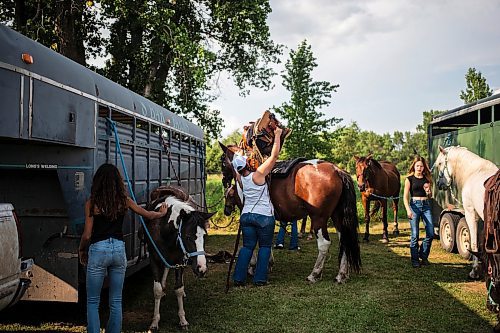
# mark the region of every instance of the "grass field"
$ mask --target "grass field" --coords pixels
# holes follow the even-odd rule
[[[229,293],[224,293],[227,264],[210,264],[208,278],[197,280],[190,271],[186,275],[186,292],[185,309],[191,332],[378,332],[489,332],[496,320],[495,316],[487,311],[485,305],[486,292],[484,282],[468,281],[467,274],[470,270],[470,264],[458,256],[444,252],[436,240],[433,244],[430,258],[431,266],[414,269],[410,266],[409,251],[409,224],[405,220],[401,224],[401,235],[395,238],[391,235],[389,244],[381,243],[381,223],[373,225],[371,243],[361,243],[362,263],[362,272],[351,276],[350,280],[344,285],[337,285],[333,281],[338,269],[337,258],[338,242],[334,229],[330,229],[333,240],[322,280],[315,284],[306,283],[305,278],[311,271],[317,255],[316,242],[301,240],[301,251],[275,250],[274,254],[276,262],[270,277],[270,284],[263,287],[248,286],[230,289]],[[22,303],[0,314],[0,331],[60,331],[85,332],[85,313],[81,306],[69,304],[33,303]],[[142,332],[147,330],[153,309],[152,280],[150,272],[146,269],[126,281],[124,293],[124,317],[123,328],[125,332]],[[205,248],[210,254],[224,249],[232,253],[236,232],[229,230],[211,227]],[[173,292],[170,288],[161,305],[160,332],[176,332],[178,320],[176,300]],[[221,217],[218,223],[229,222]],[[206,188],[209,194],[210,181]]]

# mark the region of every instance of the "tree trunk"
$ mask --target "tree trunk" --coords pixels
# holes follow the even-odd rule
[[[59,53],[85,66],[86,66],[83,33],[81,29],[84,2],[76,0],[63,0],[60,4],[59,10],[55,22],[55,29],[56,33],[59,38]]]

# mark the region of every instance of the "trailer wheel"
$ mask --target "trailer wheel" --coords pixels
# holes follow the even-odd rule
[[[446,251],[452,253],[450,252],[455,252],[457,248],[455,239],[456,233],[456,227],[458,223],[459,218],[456,214],[445,213],[441,218],[439,230],[440,243],[442,248]]]
[[[456,231],[456,240],[457,250],[460,256],[469,261],[472,257],[472,254],[468,251],[471,250],[470,232],[468,226],[464,217],[462,217],[459,221]]]

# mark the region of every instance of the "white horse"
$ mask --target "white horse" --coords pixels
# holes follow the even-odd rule
[[[498,168],[494,163],[482,158],[463,147],[455,146],[445,148],[439,147],[440,153],[437,158],[435,164],[439,171],[438,188],[442,190],[449,189],[454,182],[460,194],[470,235],[471,251],[474,253],[478,253],[478,244],[477,240],[478,230],[478,218],[484,219],[483,211],[484,209],[484,183],[488,178],[496,173]],[[474,254],[473,258],[473,267],[469,275],[473,279],[479,278],[479,263],[478,259]]]

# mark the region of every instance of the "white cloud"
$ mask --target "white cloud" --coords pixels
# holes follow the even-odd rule
[[[422,120],[422,112],[431,109],[450,109],[460,105],[459,93],[465,86],[464,75],[469,67],[475,67],[483,73],[492,88],[500,88],[500,30],[497,23],[500,16],[500,2],[494,0],[468,1],[464,0],[432,1],[391,0],[359,1],[346,0],[342,1],[320,0],[312,1],[270,0],[273,11],[268,20],[272,39],[294,50],[303,39],[308,40],[319,65],[314,73],[315,80],[325,80],[340,85],[338,92],[333,95],[332,105],[323,111],[328,116],[344,117],[344,122],[357,121],[362,129],[383,132],[413,130]],[[236,89],[225,90],[221,100],[217,101],[225,119],[230,116],[232,126],[254,120],[268,107],[280,104],[288,99],[289,95],[281,86],[281,78],[277,77],[275,90],[269,92],[255,91],[247,98],[238,97]],[[288,50],[283,59],[288,58]]]

